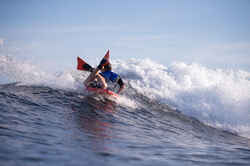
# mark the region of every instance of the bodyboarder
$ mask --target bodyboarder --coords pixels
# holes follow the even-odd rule
[[[111,81],[112,82],[119,85],[119,88],[117,92],[119,94],[123,90],[125,86],[123,81],[120,76],[116,73],[112,72],[112,66],[108,59],[106,55],[110,56],[109,55],[109,50],[107,53],[100,63],[97,68],[92,68],[90,65],[86,64],[85,63],[84,69],[90,71],[91,73],[84,82],[84,84],[88,89],[88,87],[97,88],[107,89],[108,87],[107,82]]]

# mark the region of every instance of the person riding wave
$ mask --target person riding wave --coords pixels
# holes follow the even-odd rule
[[[102,60],[98,66],[96,69],[95,67],[95,69],[90,66],[85,66],[85,68],[89,68],[89,71],[91,71],[91,73],[84,82],[84,84],[86,87],[90,87],[106,89],[108,88],[108,86],[107,82],[110,81],[119,85],[119,89],[117,92],[118,94],[123,90],[125,86],[123,81],[120,76],[116,73],[112,72],[112,65],[106,59],[102,59]]]

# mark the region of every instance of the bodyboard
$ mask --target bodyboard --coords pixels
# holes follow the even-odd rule
[[[116,99],[119,95],[116,93],[112,91],[107,89],[96,88],[90,87],[85,88],[87,89],[87,91],[96,93],[97,94],[108,95],[114,97],[116,97]]]

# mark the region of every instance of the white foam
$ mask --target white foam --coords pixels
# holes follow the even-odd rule
[[[129,109],[129,111],[133,111],[135,109],[139,107],[141,107],[141,105],[135,101],[131,99],[126,96],[124,96],[120,95],[120,97],[116,99],[116,102],[121,106],[132,108],[133,109]]]
[[[148,59],[144,60],[137,60],[133,59],[128,62],[117,61],[115,64],[115,71],[117,71],[127,78],[131,85],[138,91],[152,98],[159,100],[177,108],[187,115],[195,117],[204,122],[213,126],[236,131],[242,135],[250,137],[250,113],[249,115],[250,107],[250,73],[245,71],[240,71],[217,69],[212,69],[196,64],[174,63],[167,68]]]

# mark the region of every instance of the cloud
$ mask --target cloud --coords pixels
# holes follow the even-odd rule
[[[219,51],[227,53],[238,53],[236,52],[241,53],[250,54],[250,43],[248,42],[240,42],[238,43],[232,43],[216,46],[213,48],[217,51]]]
[[[0,39],[0,46],[1,48],[4,44],[5,39],[1,38]]]
[[[167,48],[171,47],[171,48],[176,46],[178,42],[176,38],[172,35],[164,34],[142,34],[137,35],[123,36],[117,39],[113,44],[114,46],[119,47],[139,48],[145,49],[146,48]]]
[[[194,53],[195,51],[196,55],[210,56],[223,57],[221,58],[230,57],[237,57],[241,56],[242,57],[246,57],[250,58],[250,42],[237,42],[235,43],[225,43],[221,44],[213,45],[202,46],[194,49]]]
[[[45,26],[33,27],[29,29],[21,29],[21,30],[26,32],[47,33],[58,33],[56,34],[65,33],[92,33],[90,32],[98,33],[117,32],[132,31],[133,29],[125,25],[73,25],[67,26]]]
[[[247,42],[234,42],[218,44],[210,45],[205,46],[193,49],[193,50],[192,54],[193,60],[199,63],[211,65],[215,67],[222,67],[240,69],[246,70],[250,71],[250,42],[246,41]]]

